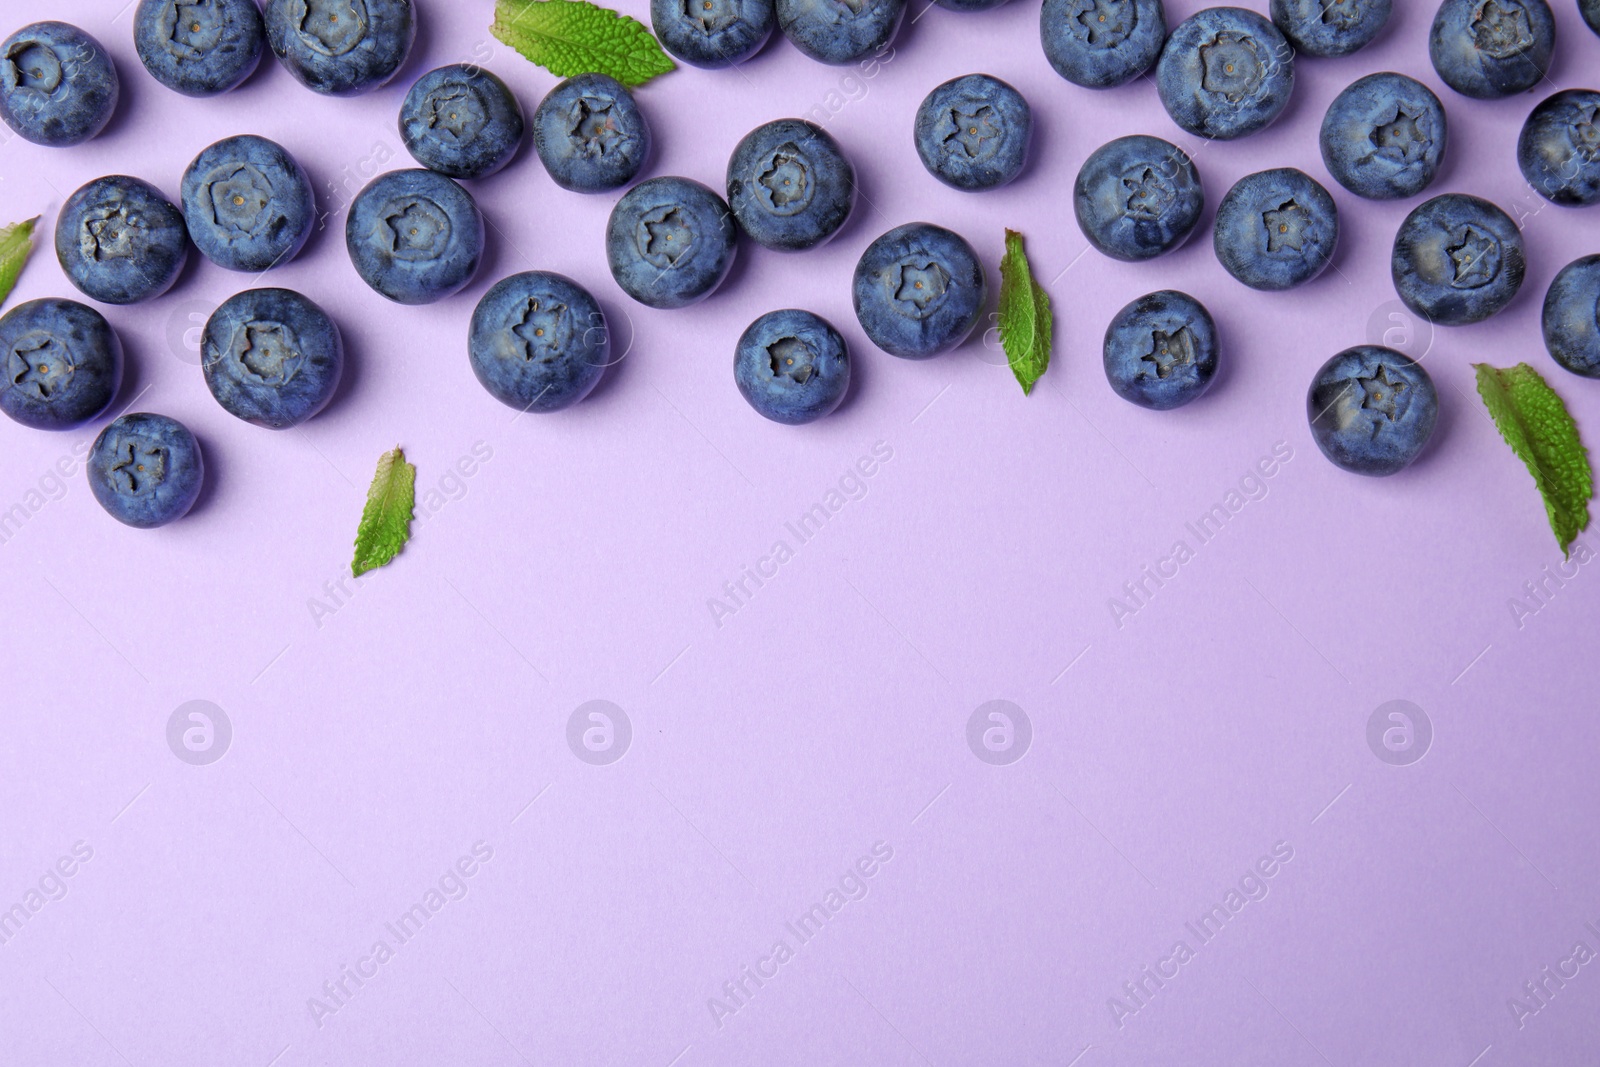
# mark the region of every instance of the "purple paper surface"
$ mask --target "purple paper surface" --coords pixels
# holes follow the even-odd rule
[[[0,748],[0,1063],[21,1065],[1010,1064],[1528,1065],[1584,1062],[1600,1031],[1600,879],[1594,650],[1600,588],[1591,532],[1564,564],[1528,473],[1485,416],[1469,364],[1531,362],[1562,393],[1591,446],[1600,443],[1600,384],[1561,371],[1539,339],[1542,294],[1564,263],[1600,250],[1600,212],[1554,208],[1530,191],[1514,163],[1519,124],[1550,91],[1600,82],[1600,45],[1569,0],[1552,0],[1561,38],[1549,83],[1509,101],[1473,102],[1443,86],[1426,59],[1432,2],[1400,0],[1384,36],[1353,58],[1299,61],[1294,99],[1274,127],[1239,142],[1201,144],[1172,125],[1149,79],[1098,94],[1060,80],[1039,50],[1036,2],[961,15],[914,0],[893,52],[862,69],[816,65],[780,38],[735,71],[680,70],[639,90],[659,147],[648,174],[685,174],[720,189],[727,153],[757,123],[798,114],[824,122],[856,163],[863,196],[838,240],[798,256],[743,245],[732,277],[702,306],[664,313],[633,304],[609,278],[601,242],[614,197],[560,191],[527,146],[507,172],[469,185],[492,223],[486,267],[463,294],[424,309],[393,306],[357,280],[343,248],[344,207],[369,177],[408,165],[395,117],[410,80],[444,62],[480,62],[509,82],[529,111],[556,80],[489,36],[490,3],[425,0],[414,57],[390,87],[351,101],[315,96],[271,60],[237,92],[200,102],[164,90],[139,67],[121,0],[60,0],[46,14],[83,26],[115,54],[125,95],[108,133],[72,150],[0,144],[5,222],[43,214],[37,249],[10,301],[77,295],[50,251],[55,212],[76,187],[108,172],[141,176],[175,197],[183,167],[211,141],[244,132],[279,140],[309,169],[329,217],[301,257],[258,282],[303,290],[337,318],[351,354],[347,382],[325,414],[276,434],[234,420],[206,392],[196,338],[211,309],[253,281],[195,258],[172,293],[140,307],[103,308],[130,353],[123,404],[180,418],[201,438],[211,480],[194,514],[154,533],[121,528],[95,505],[76,456],[103,424],[51,434],[0,421],[0,577],[9,623],[0,654],[6,744]],[[1397,302],[1387,266],[1395,228],[1418,202],[1362,202],[1328,177],[1316,140],[1325,107],[1351,80],[1391,68],[1420,78],[1446,103],[1452,140],[1435,192],[1470,191],[1524,220],[1528,281],[1510,309],[1478,327],[1429,329]],[[862,248],[889,227],[921,218],[961,231],[996,271],[1005,227],[1019,229],[1056,307],[1056,361],[1031,397],[1022,396],[991,333],[930,362],[899,361],[870,346],[850,310],[849,277]],[[472,306],[498,277],[537,267],[568,273],[602,300],[623,357],[591,398],[562,414],[517,417],[478,386],[465,355]],[[1442,397],[1437,436],[1414,468],[1381,481],[1344,474],[1321,458],[1306,428],[1304,392],[1323,359],[1365,341],[1422,353]],[[1194,153],[1211,205],[1188,246],[1150,264],[1117,264],[1089,250],[1071,214],[1071,182],[1090,151],[1129,132],[1165,136]],[[1295,165],[1330,187],[1344,223],[1336,270],[1290,294],[1252,293],[1224,273],[1210,247],[1213,206],[1240,176]],[[978,70],[1006,78],[1034,106],[1035,158],[1015,185],[980,196],[949,190],[923,171],[910,140],[915,106],[936,83]],[[1194,293],[1218,320],[1225,369],[1200,403],[1158,415],[1118,400],[1100,369],[1100,338],[1115,309],[1160,287]],[[733,341],[763,311],[812,308],[843,331],[855,359],[853,392],[836,415],[802,429],[764,422],[733,387]],[[418,522],[395,563],[352,582],[349,549],[376,458],[399,443],[417,466]],[[8,3],[5,32],[45,12]],[[1171,24],[1204,5],[1168,0]]]

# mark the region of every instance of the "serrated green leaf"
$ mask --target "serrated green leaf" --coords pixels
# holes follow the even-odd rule
[[[1049,297],[1033,278],[1020,233],[1007,229],[1005,236],[1005,250],[1000,267],[1002,281],[999,299],[998,326],[1000,340],[1014,374],[1026,395],[1030,395],[1033,387],[1048,368],[1051,355],[1053,321]]]
[[[409,538],[414,502],[415,466],[405,460],[402,450],[398,447],[380,457],[364,508],[356,538],[352,574],[357,576],[388,563],[399,553]]]
[[[1532,366],[1522,363],[1506,370],[1483,364],[1474,364],[1479,392],[1504,439],[1527,466],[1543,498],[1553,532],[1564,553],[1570,555],[1570,544],[1589,523],[1588,501],[1593,497],[1593,472],[1576,425],[1561,398]]]
[[[585,0],[498,0],[490,33],[528,59],[563,78],[585,73],[603,73],[632,89],[654,77],[674,70],[676,66],[647,27],[637,20]]]
[[[0,306],[8,298],[32,250],[32,237],[35,226],[39,220],[35,218],[27,221],[0,228]]]

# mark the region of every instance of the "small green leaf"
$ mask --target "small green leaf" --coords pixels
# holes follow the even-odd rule
[[[27,221],[0,228],[0,306],[8,298],[32,250],[32,236],[38,217]]]
[[[405,460],[402,450],[398,447],[380,457],[363,512],[355,542],[355,552],[352,568],[353,575],[357,576],[388,563],[399,553],[409,538],[414,502],[415,466]]]
[[[648,28],[637,20],[585,0],[497,0],[491,33],[531,61],[564,78],[590,72],[606,74],[631,89],[676,68],[674,61],[666,54]]]
[[[1564,553],[1570,555],[1570,544],[1589,523],[1588,503],[1594,494],[1592,470],[1576,425],[1562,400],[1533,367],[1523,362],[1508,370],[1475,363],[1478,389],[1497,427],[1510,447],[1525,462],[1543,498],[1553,532]]]
[[[1020,233],[1006,229],[1005,250],[1000,267],[1002,281],[999,299],[998,326],[1000,341],[1014,373],[1026,396],[1047,369],[1051,355],[1053,321],[1049,297],[1033,278]]]

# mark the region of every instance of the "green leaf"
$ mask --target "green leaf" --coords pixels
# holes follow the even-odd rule
[[[32,236],[38,217],[27,221],[0,228],[0,306],[8,298],[32,250]]]
[[[398,447],[380,457],[357,532],[352,572],[357,576],[388,563],[399,553],[409,538],[414,502],[415,466],[405,460],[402,450]]]
[[[677,67],[666,53],[648,29],[637,20],[585,0],[497,0],[491,33],[531,61],[564,78],[590,72],[606,74],[631,89]]]
[[[1504,439],[1527,466],[1543,498],[1553,532],[1564,553],[1570,555],[1570,544],[1589,523],[1588,501],[1593,497],[1593,479],[1591,467],[1576,425],[1560,397],[1533,367],[1523,362],[1508,370],[1475,363],[1478,390]]]
[[[1006,229],[1005,250],[1000,267],[1002,281],[999,299],[998,326],[1000,341],[1014,373],[1026,396],[1048,368],[1051,352],[1053,319],[1049,297],[1033,278],[1020,233]]]

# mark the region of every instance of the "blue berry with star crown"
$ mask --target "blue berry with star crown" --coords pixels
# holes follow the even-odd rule
[[[1315,375],[1307,395],[1307,415],[1313,437],[1324,456],[1341,469],[1365,476],[1390,476],[1410,465],[1426,447],[1437,422],[1438,398],[1434,383],[1422,366],[1400,352],[1382,346],[1364,345],[1350,348],[1329,359]]]
[[[927,171],[945,184],[967,191],[981,191],[1000,187],[1014,180],[1026,166],[1032,139],[1032,112],[1025,98],[1011,84],[987,74],[972,74],[950,80],[934,88],[919,106],[914,123],[914,144]]]
[[[1558,273],[1547,292],[1542,311],[1542,331],[1547,348],[1553,359],[1571,373],[1600,380],[1600,255],[1590,255],[1570,263]]]
[[[1442,0],[1428,35],[1430,60],[1440,78],[1453,89],[1469,97],[1488,100],[1508,97],[1531,89],[1547,76],[1554,52],[1556,25],[1547,0]]]
[[[815,123],[797,119],[781,119],[761,125],[741,140],[730,158],[725,177],[729,205],[744,232],[763,247],[781,251],[800,251],[818,247],[832,239],[853,213],[857,189],[854,168],[835,139]]]
[[[172,287],[187,261],[190,243],[184,216],[154,185],[135,177],[113,175],[91,181],[73,193],[62,206],[57,222],[54,240],[58,261],[71,282],[90,297],[107,304],[128,305],[159,297]]]
[[[1044,0],[1040,17],[1040,39],[1047,60],[1060,76],[1084,88],[1102,89],[1122,85],[1147,72],[1157,62],[1168,33],[1162,0]]]
[[[1260,131],[1276,120],[1290,101],[1295,82],[1294,50],[1273,23],[1252,11],[1231,7],[1205,8],[1181,23],[1167,39],[1157,65],[1156,82],[1161,101],[1175,123],[1190,134],[1220,140],[1232,140]]]
[[[124,361],[122,344],[116,332],[97,310],[75,301],[58,298],[44,298],[21,303],[0,317],[0,411],[24,426],[41,429],[64,429],[76,426],[102,413],[112,402],[121,384]]]
[[[1132,135],[1111,141],[1091,154],[1080,170],[1074,185],[1074,208],[1079,227],[1095,249],[1112,258],[1131,262],[1151,259],[1173,251],[1187,241],[1199,221],[1205,199],[1199,173],[1191,158],[1174,144],[1148,135]]]
[[[141,62],[152,77],[168,88],[190,97],[210,97],[236,88],[255,71],[265,50],[265,27],[255,0],[141,0],[134,16],[134,42]]]
[[[689,178],[668,176],[650,179],[634,187],[616,203],[607,223],[606,242],[608,265],[617,284],[638,302],[660,310],[687,307],[710,296],[722,283],[732,266],[737,252],[738,227],[726,202],[708,187]]]
[[[1483,321],[1504,309],[1517,294],[1527,270],[1522,234],[1513,220],[1500,208],[1486,200],[1463,194],[1445,194],[1424,202],[1405,219],[1396,235],[1392,255],[1392,275],[1399,297],[1412,310],[1442,325],[1464,325]]]
[[[814,60],[833,65],[852,64],[874,53],[882,53],[892,43],[905,14],[907,0],[776,0],[776,16],[783,33],[799,50]]]
[[[1448,144],[1448,124],[1445,109],[1436,95],[1425,85],[1400,73],[1382,72],[1363,77],[1344,89],[1328,107],[1319,134],[1320,153],[1331,175],[1347,190],[1369,200],[1405,199],[1420,193],[1435,180]]]
[[[1143,295],[1120,310],[1107,327],[1103,348],[1103,366],[1109,384],[1118,396],[1138,406],[1157,411],[1169,410],[1194,402],[1210,388],[1218,367],[1219,345],[1215,322],[1205,306],[1184,291],[1165,290]]]
[[[857,261],[852,284],[852,298],[859,324],[875,345],[892,355],[910,359],[925,359],[959,346],[968,337],[978,321],[987,296],[987,282],[983,267],[971,245],[961,235],[940,226],[918,222],[893,228],[872,242]]]
[[[324,409],[337,389],[344,367],[344,347],[339,327],[321,307],[300,293],[280,288],[261,288],[241,292],[223,303],[208,319],[201,338],[202,369],[208,389],[223,409],[246,422],[272,430],[298,426]]]
[[[321,94],[344,97],[368,93],[388,83],[407,61],[418,31],[413,0],[267,0],[264,17],[268,45],[291,75],[308,88]]]
[[[1591,206],[1600,203],[1600,92],[1584,89],[1569,89],[1554,94],[1538,105],[1529,116],[1519,136],[1517,155],[1519,166],[1525,178],[1541,196],[1559,205],[1571,207]]]
[[[70,24],[48,20],[25,26],[0,43],[0,117],[10,128],[30,142],[49,147],[67,147],[81,144],[100,134],[114,114],[120,94],[120,81],[110,55],[94,37]]]
[[[1337,205],[1325,188],[1303,172],[1293,168],[1281,168],[1250,174],[1235,184],[1218,207],[1214,230],[1214,247],[1218,260],[1233,277],[1255,290],[1282,291],[1303,285],[1319,276],[1330,264],[1338,244],[1340,228]]]
[[[98,435],[85,462],[90,490],[104,510],[119,522],[135,528],[148,529],[161,527],[186,515],[198,499],[204,482],[205,469],[200,446],[193,433],[178,420],[152,413],[130,413],[115,420]]]
[[[532,122],[535,149],[553,181],[566,190],[585,193],[605,192],[625,186],[639,174],[650,155],[652,140],[649,125],[628,90],[613,78],[596,72],[565,79],[551,90],[536,109]]]
[[[769,38],[776,24],[774,0],[650,0],[652,28],[664,48],[675,57],[695,67],[715,69],[731,66],[755,54]]]
[[[1270,13],[1273,22],[1299,53],[1325,58],[1349,55],[1369,45],[1385,27],[1392,13],[1392,0],[1271,0]]]
[[[471,64],[455,64],[428,71],[411,86],[399,112],[399,131],[409,153],[423,166],[457,180],[485,178],[500,171],[515,157],[522,144],[526,125],[521,105],[507,85],[493,73]]]
[[[257,273],[291,262],[304,246],[317,219],[315,195],[308,174],[287,150],[273,141],[253,135],[239,135],[215,143],[204,149],[186,169],[181,183],[181,202],[190,237],[207,259],[229,270]]]
[[[472,315],[467,352],[474,374],[488,392],[503,403],[524,412],[548,413],[572,406],[589,394],[602,378],[610,360],[611,348],[606,318],[591,293],[570,278],[554,272],[530,271],[503,278],[483,296]]]
[[[400,304],[418,305],[436,302],[457,293],[474,278],[484,254],[485,221],[473,197],[453,180],[429,169],[408,169],[381,174],[360,191],[350,207],[346,227],[347,250],[359,276],[378,293]]]
[[[849,387],[851,369],[847,346],[842,336],[827,320],[807,310],[784,309],[763,314],[747,327],[736,345],[734,363],[735,384],[753,409],[767,419],[789,425],[806,424],[828,415],[840,405]]]

